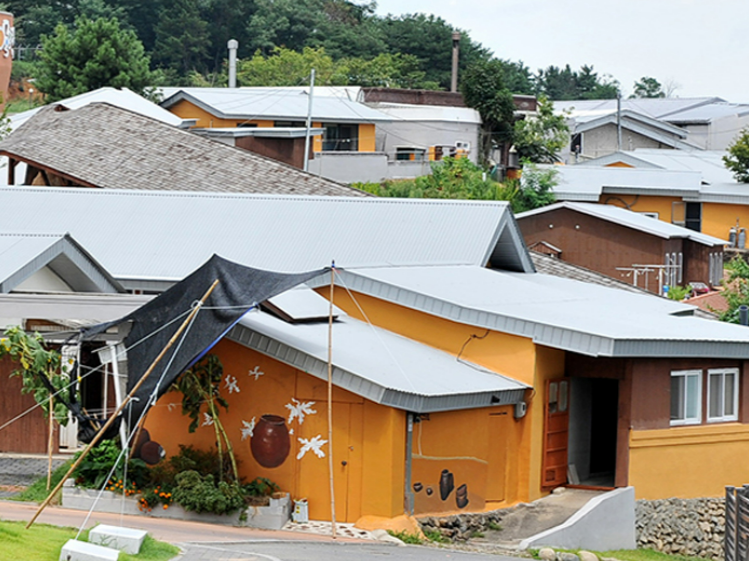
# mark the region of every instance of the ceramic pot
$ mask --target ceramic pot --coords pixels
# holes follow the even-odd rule
[[[454,477],[452,473],[448,470],[444,469],[441,473],[439,488],[440,488],[440,496],[443,501],[446,500],[454,488]]]
[[[279,466],[284,462],[288,455],[290,450],[290,439],[288,429],[285,424],[285,418],[275,415],[263,415],[258,422],[254,429],[253,435],[250,442],[251,451],[254,458],[261,466],[268,468],[274,468]]]
[[[413,484],[413,490],[416,492],[420,492],[423,488],[423,484],[419,482],[417,482]]]
[[[140,450],[140,457],[147,465],[154,465],[160,462],[166,456],[165,451],[159,443],[150,440],[143,444]]]
[[[463,484],[457,488],[456,493],[456,503],[458,508],[464,508],[468,505],[469,501],[467,497],[467,485]]]
[[[137,440],[133,446],[133,457],[137,458],[141,457],[141,450],[144,444],[150,441],[150,435],[147,429],[142,429],[138,435]]]

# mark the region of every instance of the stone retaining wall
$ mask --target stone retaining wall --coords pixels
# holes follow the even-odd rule
[[[454,541],[465,541],[472,537],[476,532],[482,532],[490,529],[493,524],[500,525],[503,515],[508,511],[496,510],[491,512],[481,513],[463,513],[458,515],[442,516],[430,516],[417,519],[423,532],[432,532],[437,531],[444,537]]]
[[[636,501],[636,530],[638,547],[654,549],[665,553],[704,557],[717,560],[723,558],[723,544],[725,529],[725,503],[723,498],[673,499],[652,500],[640,500]]]

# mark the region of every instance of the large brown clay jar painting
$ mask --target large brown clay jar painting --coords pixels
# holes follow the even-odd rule
[[[254,458],[261,466],[268,468],[274,468],[280,466],[286,459],[290,451],[290,439],[288,430],[283,417],[268,414],[261,417],[254,430],[250,443],[251,451]]]

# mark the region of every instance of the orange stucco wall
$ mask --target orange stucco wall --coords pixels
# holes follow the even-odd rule
[[[691,498],[696,497],[718,497],[725,493],[724,485],[740,486],[749,481],[749,464],[743,460],[749,453],[749,425],[735,423],[721,424],[712,426],[676,427],[660,430],[632,431],[630,437],[630,455],[629,484],[634,485],[637,499],[659,499],[667,497]],[[720,470],[720,477],[710,477],[718,466]]]
[[[709,203],[702,203],[702,232],[728,241],[730,228],[734,227],[738,221],[740,227],[749,229],[749,205]]]
[[[224,375],[235,381],[239,392],[228,391],[224,383],[220,394],[229,401],[229,411],[221,411],[220,418],[233,444],[241,475],[246,481],[265,476],[296,498],[308,498],[311,519],[330,519],[330,497],[328,479],[328,443],[319,448],[325,456],[319,458],[311,449],[298,459],[303,447],[302,439],[311,440],[318,437],[327,442],[326,382],[225,339],[214,348],[224,367]],[[403,513],[403,488],[405,476],[405,413],[364,399],[340,388],[333,388],[333,454],[337,520],[354,522],[364,513],[390,517]],[[177,454],[180,444],[188,444],[201,449],[215,447],[215,427],[200,425],[194,434],[188,434],[189,418],[181,414],[181,393],[169,392],[163,396],[149,414],[146,425],[152,439],[162,444],[168,456]],[[263,415],[275,415],[285,418],[290,442],[290,452],[278,467],[262,467],[251,451],[251,439],[242,435],[243,423],[259,422]],[[316,412],[289,421],[292,399],[308,404]],[[263,372],[257,378],[249,372]]]
[[[660,220],[671,223],[672,215],[672,202],[681,202],[681,198],[675,197],[671,197],[640,195],[628,195],[602,194],[598,203],[605,204],[609,204],[623,208],[627,208],[635,212],[657,212]]]
[[[536,499],[544,494],[541,488],[541,460],[544,424],[542,400],[540,396],[546,379],[564,376],[564,352],[537,345],[527,338],[492,331],[447,320],[355,292],[356,303],[344,289],[336,287],[334,298],[335,304],[352,316],[365,321],[359,310],[360,306],[373,324],[439,349],[537,388],[529,402],[528,412],[524,419],[516,420],[508,412],[509,423],[503,428],[508,438],[503,445],[509,451],[503,476],[505,482],[502,501],[495,501],[490,492],[484,496],[488,506],[496,507],[498,503],[511,503]],[[491,431],[490,425],[498,421],[490,418],[490,413],[482,412],[482,421],[475,441],[468,441],[473,450],[481,450],[484,445],[486,431]],[[488,472],[490,480],[499,468],[492,467]],[[321,289],[320,293],[328,297],[329,289]],[[477,425],[476,418],[468,422],[473,426]],[[472,455],[481,458],[479,451]],[[468,419],[467,412],[460,412]],[[495,481],[486,484],[495,485]]]

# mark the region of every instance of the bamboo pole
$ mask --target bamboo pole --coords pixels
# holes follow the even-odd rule
[[[92,440],[69,469],[65,475],[41,505],[27,525],[26,529],[30,528],[41,513],[49,504],[54,496],[60,489],[66,480],[80,464],[93,447],[99,442],[104,434],[144,382],[192,320],[218,284],[220,280],[216,279],[203,296],[198,304],[190,313],[169,341],[139,380],[117,409],[97,433]]]
[[[51,394],[49,401],[49,422],[48,429],[49,433],[48,440],[48,468],[46,489],[48,492],[51,486],[53,453],[54,439],[54,405],[53,394]]]
[[[333,314],[333,307],[335,275],[334,262],[331,269],[329,313],[328,340],[328,365],[327,397],[328,447],[330,489],[331,507],[332,535],[333,539],[337,539],[335,504],[334,477],[333,450],[332,401],[332,336]]]

